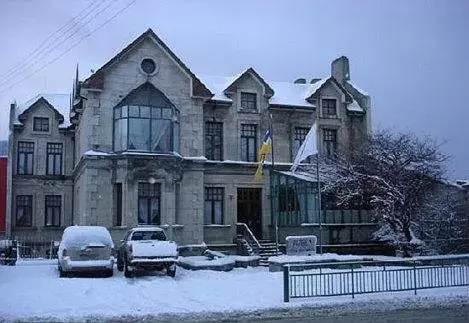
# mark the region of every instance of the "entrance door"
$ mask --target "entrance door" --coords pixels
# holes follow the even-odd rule
[[[237,221],[246,224],[258,239],[262,238],[262,201],[261,197],[262,189],[260,188],[237,188]]]

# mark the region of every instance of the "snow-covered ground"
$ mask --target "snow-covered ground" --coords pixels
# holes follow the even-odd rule
[[[456,301],[469,303],[469,287],[423,290],[419,290],[417,297],[410,292],[387,293],[363,295],[357,295],[355,299],[348,296],[321,298],[296,299],[288,303],[283,303],[283,286],[282,273],[270,273],[267,268],[262,267],[243,269],[235,269],[230,272],[200,271],[189,271],[179,268],[175,278],[159,275],[138,277],[127,279],[116,270],[113,278],[59,278],[55,260],[37,260],[33,261],[19,261],[17,266],[0,266],[0,320],[78,320],[88,318],[97,319],[131,317],[141,317],[167,314],[182,315],[192,313],[199,315],[222,311],[225,318],[233,313],[310,306],[316,307],[325,306],[366,306],[371,303],[380,304],[385,307],[395,304],[403,304],[429,302],[443,303]]]

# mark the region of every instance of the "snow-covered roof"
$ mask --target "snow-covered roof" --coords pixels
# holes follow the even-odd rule
[[[346,82],[354,88],[354,89],[360,93],[365,96],[369,96],[369,94],[365,91],[361,89],[361,88],[357,86],[353,83],[349,81]]]
[[[140,226],[138,227],[132,228],[131,232],[132,230],[133,232],[140,231],[149,232],[156,231],[165,231],[161,228],[156,226],[143,226],[145,227]]]
[[[353,100],[353,102],[347,105],[347,110],[353,112],[364,112],[364,109],[360,106],[356,100]]]
[[[15,110],[14,123],[16,125],[21,125],[21,122],[19,120],[19,116],[23,113],[39,100],[41,97],[45,99],[59,114],[63,116],[64,120],[60,127],[66,128],[71,125],[70,120],[70,94],[40,94],[29,100],[24,103],[18,105]]]
[[[295,107],[300,107],[314,109],[315,105],[307,101],[307,99],[317,92],[330,78],[326,77],[317,80],[316,82],[303,84],[290,82],[266,81],[274,93],[272,97],[270,97],[269,102],[272,105]],[[242,74],[238,74],[233,76],[223,76],[203,75],[198,76],[204,84],[214,95],[211,100],[226,102],[232,102],[233,100],[226,96],[225,92],[233,82],[237,80]],[[364,112],[364,109],[360,106],[358,102],[354,100],[353,102],[348,105],[347,110],[355,112]],[[365,95],[363,91],[351,84],[359,92]]]
[[[223,92],[242,74],[238,74],[230,77],[223,76],[203,75],[199,75],[199,78],[202,82],[214,95],[211,100],[221,101],[232,102],[232,99],[228,98]]]
[[[67,246],[76,245],[80,245],[94,243],[101,243],[101,244],[113,246],[113,243],[109,231],[105,227],[99,226],[68,226],[64,231],[62,238],[62,242]]]
[[[308,98],[320,88],[328,79],[324,78],[312,84],[311,83],[303,84],[297,84],[290,82],[266,81],[266,83],[274,90],[274,95],[270,98],[269,103],[275,105],[290,106],[294,107],[296,106],[314,108],[315,106],[307,101],[305,100]],[[218,101],[232,102],[232,100],[225,95],[224,91],[236,80],[240,77],[241,73],[233,76],[225,76],[199,75],[200,80],[205,84],[214,95],[211,99]]]
[[[274,91],[274,95],[270,98],[269,103],[276,105],[294,106],[309,107],[316,107],[305,100],[310,96],[307,94],[311,93],[311,88],[314,87],[314,84],[297,84],[289,82],[280,82],[268,81],[269,85],[271,86]]]

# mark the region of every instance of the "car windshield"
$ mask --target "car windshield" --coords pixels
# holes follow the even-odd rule
[[[140,240],[158,240],[162,241],[167,240],[163,231],[137,231],[132,234],[131,240],[135,241]]]

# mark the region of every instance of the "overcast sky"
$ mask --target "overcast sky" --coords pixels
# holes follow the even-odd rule
[[[330,62],[341,54],[350,58],[352,81],[371,95],[373,107],[373,129],[389,128],[399,131],[412,131],[421,136],[430,136],[443,144],[443,151],[452,156],[448,176],[454,179],[469,178],[469,112],[467,95],[469,90],[469,0],[416,1],[332,1],[279,1],[164,1],[137,0],[109,22],[104,23],[133,0],[104,0],[93,4],[92,0],[28,1],[0,0],[0,140],[8,137],[7,125],[9,106],[12,101],[23,102],[39,93],[69,93],[76,63],[80,63],[80,73],[83,77],[99,67],[147,29],[152,28],[167,44],[196,74],[231,75],[252,66],[267,80],[292,81],[299,77],[311,78],[330,75]],[[78,14],[83,18],[51,37],[58,30]],[[43,43],[42,50],[33,51]]]

